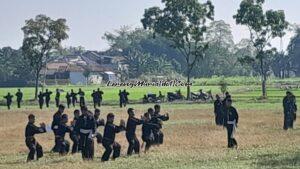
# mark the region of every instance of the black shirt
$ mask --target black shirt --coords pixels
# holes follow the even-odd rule
[[[126,135],[135,135],[136,127],[137,125],[141,125],[143,122],[143,120],[138,119],[134,117],[129,117],[127,121],[126,131]]]
[[[105,126],[103,140],[104,138],[105,143],[111,144],[115,141],[115,137],[116,133],[118,133],[126,129],[122,126],[117,126],[112,123],[108,122],[107,122]]]
[[[28,123],[25,130],[25,135],[26,139],[28,137],[33,137],[35,134],[44,133],[46,132],[46,129],[42,127],[38,127],[32,123]]]

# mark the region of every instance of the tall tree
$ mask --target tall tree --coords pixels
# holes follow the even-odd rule
[[[60,48],[61,41],[68,38],[67,32],[69,28],[66,24],[66,20],[62,19],[52,20],[51,18],[44,15],[37,15],[34,19],[30,19],[25,21],[25,25],[22,29],[24,33],[24,38],[22,48],[23,53],[24,57],[30,61],[30,64],[34,72],[35,76],[35,99],[37,99],[37,95],[39,83],[40,74],[41,70],[45,67],[48,59],[49,59],[51,52]]]
[[[239,24],[247,26],[250,32],[250,38],[253,44],[256,49],[256,59],[258,59],[260,63],[260,69],[262,85],[262,97],[265,98],[267,97],[266,86],[267,74],[265,62],[267,56],[269,56],[272,51],[270,41],[274,38],[278,37],[282,37],[285,33],[284,32],[288,25],[287,21],[285,20],[285,16],[284,11],[280,10],[277,11],[273,10],[267,10],[266,13],[263,9],[263,5],[265,0],[243,0],[241,3],[236,15],[233,16],[237,24]]]
[[[144,17],[141,21],[144,28],[153,31],[153,37],[158,34],[166,38],[171,41],[173,47],[179,50],[179,51],[185,59],[187,67],[186,73],[187,77],[187,83],[190,83],[191,79],[191,72],[195,64],[199,59],[204,57],[204,52],[208,49],[208,44],[209,43],[205,42],[204,36],[207,29],[207,20],[213,20],[214,11],[214,7],[210,0],[205,3],[201,3],[197,0],[186,0],[182,1],[178,0],[161,0],[164,5],[163,10],[158,7],[152,7],[145,10]],[[190,87],[188,84],[187,89],[187,99],[190,99]]]
[[[300,74],[300,26],[295,26],[294,30],[295,34],[291,39],[287,49],[288,51],[288,56],[287,56],[290,60],[291,61],[291,65],[292,69],[299,78]]]

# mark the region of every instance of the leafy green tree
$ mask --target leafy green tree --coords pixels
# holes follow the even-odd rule
[[[197,0],[173,1],[175,0],[161,0],[164,5],[163,10],[158,7],[152,7],[145,10],[144,17],[141,21],[145,29],[147,29],[153,32],[153,37],[155,38],[157,34],[164,37],[172,42],[172,46],[180,52],[185,59],[186,67],[187,82],[190,83],[191,76],[191,72],[195,64],[199,59],[204,57],[204,53],[208,47],[208,43],[204,41],[204,35],[207,30],[207,20],[213,20],[214,11],[214,7],[210,0],[205,3],[201,3]],[[187,99],[190,99],[190,86],[187,86]]]
[[[47,62],[50,57],[51,52],[60,48],[60,45],[62,41],[68,38],[67,32],[69,28],[66,24],[66,20],[62,19],[52,20],[51,18],[44,15],[37,15],[34,19],[30,19],[25,21],[26,23],[24,27],[21,28],[24,33],[24,38],[22,48],[23,54],[25,58],[29,60],[30,64],[35,75],[35,99],[37,99],[37,95],[39,83],[40,74],[41,70],[45,67]]]
[[[295,34],[291,39],[287,49],[288,53],[288,56],[286,56],[290,59],[291,63],[291,69],[294,73],[295,71],[296,76],[300,77],[300,26],[296,26],[294,31],[295,33]]]
[[[265,61],[268,54],[272,53],[273,49],[270,49],[271,47],[270,41],[274,38],[278,37],[282,37],[286,28],[288,27],[288,23],[286,22],[285,17],[284,11],[280,10],[279,11],[271,10],[263,11],[263,5],[265,0],[243,0],[241,3],[236,15],[233,16],[237,24],[239,24],[247,26],[250,32],[250,38],[256,50],[256,59],[258,59],[260,63],[260,69],[262,85],[262,98],[266,98],[267,94],[266,89],[266,84],[267,76],[266,63]]]

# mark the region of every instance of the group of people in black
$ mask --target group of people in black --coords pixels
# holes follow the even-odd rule
[[[23,98],[23,94],[19,88],[15,95],[17,99],[16,98],[18,108],[21,108],[21,103]],[[2,98],[6,99],[6,104],[8,109],[12,108],[11,107],[12,101],[12,99],[14,96],[10,94],[12,93],[8,92],[8,94]]]
[[[237,110],[232,106],[232,102],[231,95],[227,92],[226,92],[223,101],[219,95],[216,95],[216,99],[214,103],[214,107],[215,121],[216,125],[223,126],[227,129],[227,139],[228,145],[227,143],[228,148],[237,148],[238,145],[236,140],[234,136],[236,127],[237,127],[238,122],[239,118]]]
[[[115,139],[116,134],[124,131],[128,142],[128,146],[127,155],[129,156],[134,153],[139,155],[141,146],[136,133],[136,129],[138,125],[142,125],[142,139],[145,144],[145,152],[147,152],[151,146],[163,144],[164,136],[161,130],[162,128],[162,121],[168,121],[169,117],[168,113],[163,116],[160,112],[160,105],[155,105],[154,108],[149,108],[140,119],[135,116],[135,111],[132,107],[127,109],[128,116],[127,123],[123,120],[121,120],[119,125],[116,125],[114,121],[115,116],[112,112],[107,114],[106,121],[100,118],[101,113],[99,109],[96,108],[94,112],[90,111],[86,106],[81,106],[81,110],[75,110],[73,120],[71,121],[71,125],[68,125],[69,118],[67,114],[64,113],[65,107],[62,105],[58,105],[58,111],[53,116],[53,120],[51,126],[55,139],[54,147],[52,148],[52,152],[64,155],[68,153],[70,149],[70,143],[65,138],[66,133],[68,132],[73,143],[71,150],[71,154],[81,152],[83,160],[93,160],[94,156],[94,139],[100,144],[102,144],[105,150],[100,161],[108,161],[112,155],[112,159],[116,159],[120,156],[121,146]],[[28,117],[28,123],[25,130],[26,144],[29,150],[27,161],[34,160],[35,154],[37,159],[41,158],[43,155],[43,150],[41,145],[35,140],[34,135],[37,134],[46,132],[46,127],[45,123],[41,123],[39,127],[35,125],[35,116],[31,113]],[[103,136],[97,129],[102,126],[104,127]]]

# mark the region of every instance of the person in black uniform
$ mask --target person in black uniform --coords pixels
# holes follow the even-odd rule
[[[124,88],[123,93],[125,101],[125,106],[123,107],[126,107],[126,104],[130,103],[129,102],[128,94],[129,95],[130,95],[129,92],[127,92]]]
[[[28,123],[25,130],[25,143],[29,150],[29,153],[27,158],[27,162],[34,160],[35,155],[36,153],[37,159],[37,160],[42,157],[43,157],[43,151],[42,146],[38,143],[34,137],[35,134],[44,133],[46,132],[45,124],[43,123],[40,124],[40,127],[38,127],[34,124],[35,122],[35,116],[32,114],[31,113],[28,117]]]
[[[223,117],[222,113],[223,114],[222,112],[223,104],[219,95],[216,95],[216,99],[214,103],[214,107],[215,121],[216,125],[223,125]]]
[[[71,93],[70,93],[72,100],[72,104],[74,108],[77,102],[77,93],[75,93],[73,89],[71,89]]]
[[[135,117],[134,109],[133,108],[129,108],[127,111],[127,112],[129,116],[127,121],[126,132],[126,137],[129,144],[128,151],[127,150],[127,155],[132,155],[133,151],[137,154],[139,154],[140,150],[140,145],[139,141],[136,136],[136,126],[139,125],[143,124],[143,120],[139,119]]]
[[[93,100],[94,109],[95,108],[96,109],[97,105],[96,107],[97,103],[97,98],[98,100],[97,94],[95,90],[94,89],[91,95]]]
[[[19,91],[15,94],[17,98],[16,102],[17,100],[17,104],[18,108],[21,108],[21,104],[23,96],[23,94],[20,89],[17,90]]]
[[[169,115],[168,113],[164,115],[161,115],[160,112],[160,108],[161,110],[160,104],[159,106],[158,104],[154,106],[154,112],[150,112],[151,118],[150,123],[156,124],[160,126],[158,130],[156,129],[153,130],[153,132],[155,140],[155,144],[160,145],[158,144],[163,144],[164,136],[163,132],[160,130],[162,127],[162,121],[168,121],[169,119]]]
[[[232,148],[237,147],[237,142],[235,138],[234,137],[235,130],[237,126],[239,118],[237,110],[232,106],[232,101],[229,97],[227,100],[226,98],[226,107],[224,117],[225,115],[224,121],[227,131],[228,144],[228,148]]]
[[[80,105],[81,107],[84,106],[85,106],[85,96],[84,98],[85,94],[82,90],[83,89],[79,88],[79,93],[78,91]]]
[[[122,108],[124,104],[124,108],[126,106],[124,93],[120,90],[119,91],[119,102],[120,108]]]
[[[120,125],[121,126],[117,126],[113,124],[114,122],[114,115],[113,113],[109,113],[107,116],[107,121],[105,126],[103,140],[102,139],[102,144],[105,149],[105,151],[101,159],[102,162],[107,161],[108,161],[112,152],[113,152],[113,159],[115,159],[119,157],[120,156],[121,146],[120,144],[115,141],[115,134],[125,130],[125,124],[124,120],[121,120]]]
[[[74,130],[71,131],[70,135],[70,139],[71,139],[73,143],[72,148],[72,154],[74,154],[78,152],[79,150],[80,152],[79,145],[79,140],[80,136],[78,132],[74,129],[78,128],[79,123],[80,111],[77,109],[73,112],[74,116],[72,123],[71,121],[71,126],[72,126]]]
[[[145,153],[146,153],[154,142],[154,139],[153,130],[159,130],[160,126],[156,124],[150,123],[150,112],[154,113],[153,112],[155,111],[151,108],[150,107],[146,113],[145,113],[143,118],[144,122],[142,128],[142,139],[145,144],[146,142],[145,149]]]
[[[12,103],[12,100],[13,96],[9,93],[5,96],[4,97],[6,100],[6,104],[9,111]]]
[[[81,108],[82,115],[81,115],[78,120],[78,124],[76,127],[76,132],[80,134],[79,146],[81,150],[83,160],[92,160],[94,156],[94,144],[93,140],[94,134],[96,130],[96,127],[94,118],[91,112],[88,111],[87,107],[83,106]]]
[[[94,117],[96,125],[96,129],[101,126],[105,126],[105,123],[104,119],[100,119],[100,115],[101,113],[100,109],[95,109],[94,113]],[[95,136],[97,140],[98,145],[99,144],[102,143],[102,138],[103,138],[101,134],[102,133],[100,133],[96,131]]]
[[[45,94],[44,92],[46,106],[48,109],[50,101],[52,92],[47,89],[46,88]]]
[[[44,101],[44,94],[40,91],[38,96],[38,100],[40,109],[44,108],[43,107]]]
[[[297,110],[296,99],[292,92],[288,91],[287,90],[286,95],[283,100],[284,118],[284,124],[283,128],[284,130],[288,130],[289,128],[293,128],[294,124],[294,122],[296,119],[296,114]]]
[[[63,114],[61,117],[61,121],[59,125],[58,126],[57,132],[58,142],[58,147],[59,153],[60,155],[64,155],[68,154],[70,147],[70,143],[66,140],[65,139],[65,134],[67,133],[71,133],[73,129],[72,127],[68,126],[67,127],[68,118],[67,114]]]
[[[60,138],[58,134],[58,126],[59,126],[61,122],[62,116],[64,112],[65,107],[63,105],[59,105],[58,110],[53,116],[53,120],[51,125],[51,129],[53,130],[55,138],[55,144],[53,148],[52,147],[52,152],[59,152],[59,138]]]
[[[99,87],[96,92],[96,95],[98,99],[97,98],[97,103],[98,107],[100,107],[102,103],[103,99],[103,94],[105,93],[101,90],[100,89]]]
[[[56,93],[55,97],[56,107],[58,107],[60,103],[60,90],[58,89],[56,89]]]
[[[69,92],[66,93],[67,107],[70,108],[71,100],[71,94],[70,96]]]

